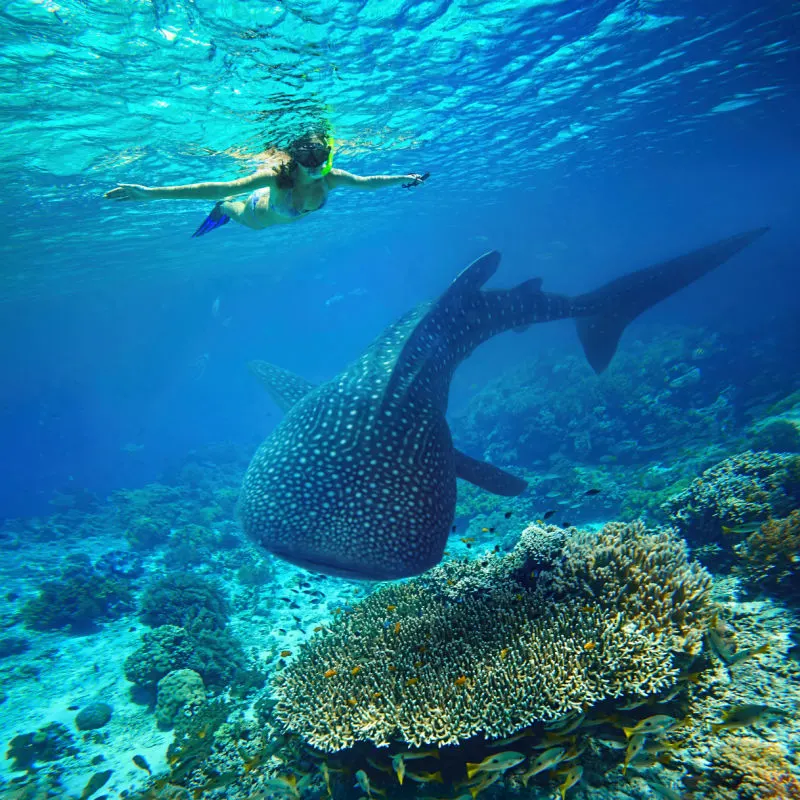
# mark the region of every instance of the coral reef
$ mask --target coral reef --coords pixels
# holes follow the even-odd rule
[[[652,460],[654,456],[696,447],[699,441],[714,441],[735,420],[735,409],[729,392],[721,392],[718,382],[701,379],[725,350],[717,338],[697,329],[681,329],[660,333],[648,340],[627,341],[606,373],[595,377],[575,352],[544,351],[485,386],[453,420],[453,434],[459,443],[499,464],[528,464],[549,459],[555,452],[581,464],[605,464],[609,459],[628,464]]]
[[[172,625],[164,625],[142,634],[143,645],[127,658],[124,665],[125,678],[142,688],[154,690],[161,679],[172,671],[187,668],[196,669],[202,666],[194,650],[193,641],[185,629]]]
[[[248,670],[246,657],[239,643],[227,628],[229,606],[224,592],[219,584],[191,574],[173,573],[158,580],[146,589],[141,600],[141,615],[144,622],[157,627],[149,634],[145,634],[143,646],[126,660],[125,669],[126,677],[138,685],[151,690],[166,673],[178,669],[191,669],[199,673],[208,687],[220,689],[238,675],[248,689],[261,680],[257,673]]]
[[[787,755],[781,745],[751,736],[728,736],[719,741],[709,754],[710,769],[704,772],[696,787],[697,795],[712,800],[800,800],[800,782],[795,774],[796,766],[787,761]]]
[[[721,538],[723,527],[732,527],[773,517],[783,517],[800,505],[800,455],[747,451],[725,459],[694,480],[688,488],[668,500],[664,508],[670,521],[682,535],[691,541],[703,543]]]
[[[800,510],[795,510],[786,519],[769,519],[734,548],[741,560],[736,569],[749,583],[762,589],[773,590],[779,593],[800,596]]]
[[[190,669],[180,669],[168,673],[158,682],[155,714],[158,724],[163,727],[171,727],[175,722],[179,714],[191,715],[206,701],[206,692],[202,677],[196,672]]]
[[[72,631],[91,630],[99,620],[118,617],[132,607],[132,595],[129,585],[120,579],[106,577],[94,569],[88,556],[72,556],[66,560],[59,580],[42,583],[38,596],[30,599],[22,608],[22,619],[28,627],[40,631],[67,629]]]
[[[140,606],[140,614],[143,621],[152,626],[171,625],[180,626],[191,632],[222,630],[226,626],[229,615],[228,603],[224,592],[218,583],[190,573],[172,572],[148,586],[142,596]]]
[[[74,755],[78,752],[71,733],[65,726],[59,723],[49,723],[35,732],[17,735],[9,743],[9,748],[5,756],[12,761],[12,769],[16,771],[33,770],[38,762],[56,761],[66,756]]]
[[[286,728],[320,750],[333,752],[365,741],[380,746],[402,741],[413,746],[455,744],[481,733],[488,738],[506,737],[525,727],[595,705],[608,698],[648,696],[674,685],[682,658],[688,660],[700,649],[708,612],[709,575],[688,560],[685,546],[670,532],[649,532],[640,524],[609,524],[600,534],[574,533],[566,539],[560,558],[548,568],[560,531],[532,525],[511,555],[461,565],[461,577],[452,577],[446,564],[418,579],[384,587],[340,617],[324,632],[312,639],[276,680],[276,716]],[[453,597],[453,583],[459,583],[460,595]]]

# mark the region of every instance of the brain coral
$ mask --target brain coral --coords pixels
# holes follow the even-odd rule
[[[689,563],[685,545],[670,532],[649,532],[638,524],[609,524],[598,534],[572,532],[554,561],[553,545],[566,535],[554,527],[529,526],[513,553],[468,563],[446,564],[415,580],[384,587],[333,622],[329,629],[312,639],[277,679],[275,715],[284,726],[315,747],[333,752],[366,740],[380,746],[401,740],[414,746],[453,744],[480,733],[489,738],[504,737],[537,721],[548,720],[609,698],[652,694],[674,685],[683,656],[698,652],[708,612],[709,575],[698,565]]]
[[[734,526],[775,516],[784,516],[797,507],[800,496],[800,455],[747,451],[725,459],[706,471],[686,489],[668,500],[663,507],[671,522],[682,535],[695,541],[717,538],[722,532],[722,526]]]

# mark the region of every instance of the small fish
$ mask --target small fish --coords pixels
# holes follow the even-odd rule
[[[625,775],[630,764],[643,750],[646,739],[645,735],[639,734],[631,736],[627,747],[623,764],[623,775]]]
[[[646,697],[642,698],[636,698],[629,700],[622,704],[615,706],[619,710],[633,710],[641,707],[649,702],[649,698]]]
[[[475,541],[474,537],[462,537],[461,540],[464,544],[470,544],[474,542]]]
[[[440,758],[440,754],[438,748],[432,748],[427,750],[411,750],[403,752],[399,754],[407,761],[429,758]]]
[[[583,773],[583,766],[577,765],[568,770],[565,776],[563,783],[558,787],[562,800],[565,798],[567,791],[581,780]]]
[[[597,495],[601,493],[601,489],[597,488],[591,488],[585,492],[583,496],[593,496]]]
[[[567,521],[563,521],[561,527],[564,529],[573,527],[572,523]]]
[[[524,760],[525,756],[521,753],[513,751],[506,751],[486,757],[480,763],[472,763],[468,762],[466,765],[467,778],[471,780],[478,772],[504,772],[516,766]]]
[[[80,800],[87,800],[93,794],[106,784],[112,774],[113,770],[108,770],[96,773],[90,777],[80,796]]]
[[[583,649],[588,652],[594,650],[597,644],[593,641],[588,641],[583,645]]]
[[[386,610],[390,612],[394,612],[395,611],[397,607],[393,604],[390,604],[386,606]]]
[[[640,721],[633,727],[622,727],[627,738],[637,735],[645,736],[663,733],[674,727],[678,722],[676,718],[666,715],[653,715]]]
[[[418,773],[410,771],[406,771],[406,776],[410,779],[418,783],[432,783],[430,782],[440,783],[444,782],[440,771],[430,772],[422,772]]]
[[[297,787],[297,778],[292,774],[284,776],[279,776],[263,780],[265,785],[281,794],[300,799],[300,794]]]
[[[290,650],[283,650],[280,652],[280,656],[285,658],[292,655],[292,651]]]
[[[457,686],[461,686],[465,684],[467,680],[467,678],[463,675],[458,677],[454,680],[454,684]]]
[[[457,530],[457,526],[455,525],[453,525],[451,530],[452,532],[456,532]]]
[[[512,516],[513,511],[506,511],[504,515],[505,519],[510,519]]]
[[[492,773],[488,773],[479,781],[468,788],[469,794],[473,800],[475,800],[480,793],[487,788],[500,780],[503,776],[503,772],[496,772]]]
[[[337,674],[337,670],[333,668],[331,668],[324,672],[324,677],[329,679],[335,677]]]
[[[750,648],[734,652],[726,665],[730,667],[739,664],[755,655],[766,653],[769,649],[769,644],[764,644],[758,647]]]
[[[563,747],[553,747],[541,753],[526,772],[522,776],[522,783],[526,788],[530,778],[542,772],[555,766],[561,762],[566,751]]]
[[[533,735],[529,729],[523,729],[523,730],[504,738],[495,740],[487,744],[489,748],[505,747],[521,739]]]
[[[733,526],[722,526],[722,532],[727,535],[734,534],[749,534],[759,530],[764,523],[761,521]]]
[[[556,510],[547,510],[541,519],[545,520],[545,521],[551,518],[556,512]]]
[[[392,766],[398,779],[399,784],[402,785],[403,783],[406,771],[404,758],[402,754],[397,754],[392,759]]]
[[[419,681],[419,677],[414,677],[407,679],[405,684],[408,688],[409,687],[416,685]]]
[[[644,776],[641,777],[654,793],[668,800],[680,800],[683,796],[682,794],[654,779]]]
[[[393,630],[395,635],[399,634],[399,633],[401,629],[401,624],[399,621],[395,623]]]
[[[327,792],[328,792],[328,797],[332,799],[332,789],[331,784],[330,771],[327,762],[323,761],[321,765],[321,771]]]
[[[152,773],[151,769],[147,761],[142,755],[137,754],[132,757],[133,764],[139,768],[145,771],[151,775]]]
[[[777,719],[788,719],[791,715],[781,709],[762,704],[745,704],[732,707],[723,713],[723,722],[711,724],[711,731],[716,734],[722,731],[731,730]]]
[[[362,668],[359,664],[351,669],[351,675],[354,676],[358,674],[362,669]]]
[[[214,300],[212,305],[211,312],[212,317],[217,318],[219,315],[220,310],[221,300],[218,295]]]
[[[626,750],[628,745],[626,741],[615,737],[609,734],[600,734],[600,735],[592,737],[597,741],[603,745],[618,750]]]
[[[491,527],[487,530],[491,533],[493,533],[495,532],[495,528],[493,527]]]
[[[500,650],[499,657],[504,660],[507,656],[509,652],[509,648],[504,648]]]
[[[481,530],[482,533],[486,533],[490,531],[491,530],[487,527],[483,527]]]

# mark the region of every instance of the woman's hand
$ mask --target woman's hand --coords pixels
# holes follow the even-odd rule
[[[146,186],[134,184],[120,184],[115,188],[105,193],[103,198],[121,201],[131,201],[135,200],[142,201],[151,200],[155,199],[155,190]]]
[[[423,183],[429,177],[430,173],[427,172],[423,174],[410,174],[404,177],[410,182],[402,184],[403,188],[412,188]]]

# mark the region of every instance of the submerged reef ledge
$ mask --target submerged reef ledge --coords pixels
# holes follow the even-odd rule
[[[365,742],[380,746],[402,743],[415,747],[455,745],[481,733],[487,740],[507,736],[535,723],[553,720],[575,711],[582,712],[603,701],[618,698],[643,698],[668,692],[677,683],[679,674],[700,651],[712,611],[708,598],[712,577],[698,564],[690,561],[685,543],[669,530],[650,531],[639,523],[611,523],[595,534],[538,525],[527,526],[513,552],[472,561],[449,561],[417,579],[382,587],[309,641],[276,680],[274,714],[285,729],[321,751],[334,752]]]

